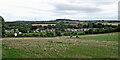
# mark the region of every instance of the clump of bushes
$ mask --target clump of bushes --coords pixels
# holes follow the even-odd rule
[[[6,32],[5,37],[13,37],[16,36],[12,33],[7,33]]]
[[[18,34],[17,38],[18,37],[53,37],[57,36],[53,33],[55,32],[41,32],[39,33],[28,33]]]
[[[104,33],[117,32],[118,32],[118,28],[106,27],[104,28],[100,28],[93,30],[95,29],[90,29],[90,30],[85,32],[85,34],[95,34]]]

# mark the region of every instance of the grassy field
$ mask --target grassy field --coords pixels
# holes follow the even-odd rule
[[[3,58],[117,58],[118,56],[118,33],[108,33],[106,34],[87,35],[82,35],[78,37],[80,38],[74,38],[76,37],[71,38],[68,36],[59,37],[45,38],[27,38],[29,37],[23,38],[3,38],[2,51],[3,49]]]
[[[32,26],[41,26],[39,25],[43,26],[54,25],[55,26],[57,24],[32,24]]]
[[[105,22],[102,24],[107,25],[111,25],[118,26],[119,23],[105,23]]]

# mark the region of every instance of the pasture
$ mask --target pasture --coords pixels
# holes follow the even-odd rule
[[[55,26],[57,24],[32,24],[32,26],[45,26],[52,25],[50,26],[54,25]]]
[[[119,23],[111,23],[103,22],[104,25],[109,25],[118,26]]]
[[[36,37],[38,38],[33,37],[19,38],[3,38],[2,45],[3,54],[3,58],[118,58],[118,33],[109,33],[105,34],[101,34],[87,35],[80,35],[79,38],[75,38],[75,37],[74,35],[71,39],[69,36],[58,37],[42,38]]]

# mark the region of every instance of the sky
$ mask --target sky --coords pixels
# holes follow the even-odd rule
[[[5,20],[6,21],[45,21],[59,19],[65,19],[63,18],[67,19],[82,20],[88,20],[86,19],[91,20],[117,20],[118,18],[118,4],[119,0],[0,0],[0,16],[2,16]]]

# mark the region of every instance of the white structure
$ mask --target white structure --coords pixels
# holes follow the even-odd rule
[[[14,33],[15,37],[17,36],[17,33]]]
[[[19,32],[19,34],[22,34],[22,32]]]

